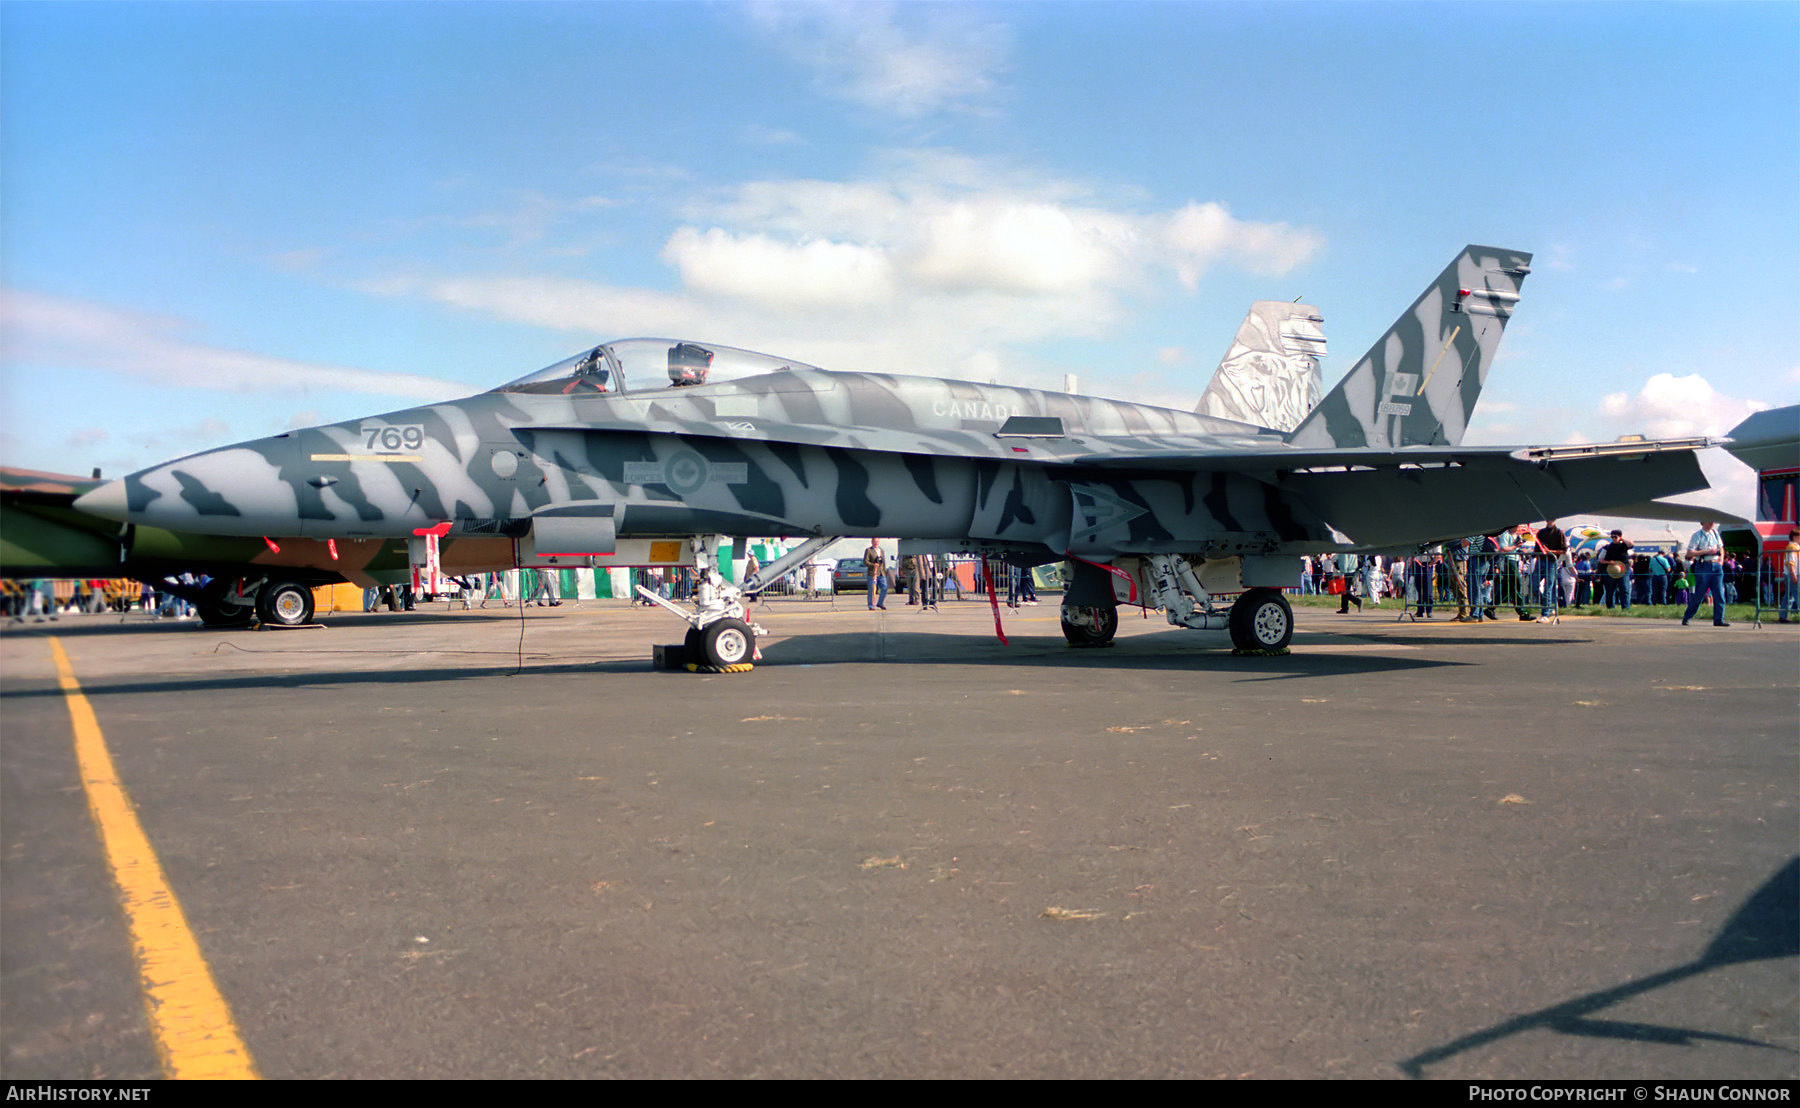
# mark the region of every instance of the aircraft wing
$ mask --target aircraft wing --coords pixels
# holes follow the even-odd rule
[[[1677,439],[1556,447],[1487,447],[1433,446],[1382,448],[1271,449],[1244,451],[1184,449],[1175,443],[1089,453],[1068,459],[1069,478],[1112,486],[1218,474],[1213,487],[1234,477],[1251,479],[1269,489],[1273,499],[1303,506],[1358,547],[1371,548],[1423,544],[1492,531],[1526,520],[1555,518],[1691,492],[1709,487],[1695,451],[1717,443],[1711,439]]]
[[[1088,439],[1090,444],[1114,447],[1077,454],[1061,460],[1070,464],[1108,468],[1159,469],[1183,471],[1288,472],[1306,470],[1423,466],[1438,467],[1463,465],[1503,459],[1532,464],[1596,458],[1636,458],[1654,454],[1691,451],[1721,444],[1724,440],[1696,437],[1679,439],[1639,440],[1569,446],[1448,446],[1300,448],[1232,448],[1198,440]]]
[[[34,503],[64,506],[72,504],[75,498],[105,483],[100,478],[85,478],[69,475],[9,467],[0,467],[0,501],[11,503]]]

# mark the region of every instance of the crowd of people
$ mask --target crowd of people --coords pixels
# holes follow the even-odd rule
[[[1634,605],[1681,607],[1690,621],[1699,605],[1712,598],[1716,624],[1723,624],[1723,605],[1758,601],[1757,562],[1725,550],[1714,522],[1708,521],[1685,542],[1640,548],[1616,529],[1603,541],[1571,551],[1566,533],[1551,519],[1535,527],[1523,524],[1501,531],[1453,540],[1409,557],[1339,554],[1305,559],[1301,592],[1339,595],[1339,613],[1388,599],[1398,600],[1417,618],[1432,618],[1438,608],[1456,607],[1455,621],[1496,620],[1498,609],[1509,609],[1521,620],[1550,621],[1561,609],[1593,606],[1630,612]],[[1779,608],[1781,623],[1800,618],[1800,530],[1795,530],[1777,564],[1764,570],[1760,593],[1761,604]]]
[[[936,611],[947,588],[960,600],[965,598],[963,579],[966,575],[972,583],[967,594],[977,600],[989,596],[990,584],[996,601],[1004,590],[1006,607],[1015,610],[1040,604],[1033,570],[991,560],[984,566],[982,558],[957,558],[936,554],[903,555],[897,562],[883,550],[877,538],[865,551],[862,559],[867,580],[866,595],[869,610],[885,610],[888,596],[906,590],[906,606],[918,606],[924,611]],[[967,565],[967,574],[958,570]]]
[[[68,614],[142,611],[163,618],[194,618],[193,605],[172,593],[129,578],[103,579],[0,579],[0,613],[10,622],[47,622]],[[189,584],[199,584],[206,579],[184,574],[182,579]]]

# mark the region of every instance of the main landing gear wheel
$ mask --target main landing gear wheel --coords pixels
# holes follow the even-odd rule
[[[314,603],[311,589],[294,582],[278,581],[267,585],[259,592],[256,602],[256,613],[264,623],[282,626],[299,626],[310,622],[314,614]]]
[[[1064,605],[1061,610],[1061,621],[1063,633],[1070,647],[1102,647],[1110,644],[1118,629],[1119,621],[1116,607]]]
[[[230,629],[248,627],[255,620],[255,610],[249,606],[234,604],[222,599],[201,600],[195,604],[202,627],[218,629]]]
[[[1260,652],[1280,652],[1288,646],[1293,634],[1293,618],[1290,604],[1279,590],[1268,588],[1253,588],[1241,595],[1231,609],[1228,622],[1232,643],[1238,650]]]
[[[749,664],[754,654],[755,635],[746,622],[733,618],[724,618],[707,625],[700,633],[700,652],[698,661],[706,665],[722,669]]]

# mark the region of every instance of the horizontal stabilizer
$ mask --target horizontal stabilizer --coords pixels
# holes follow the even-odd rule
[[[1693,524],[1697,525],[1709,518],[1730,526],[1754,527],[1753,521],[1711,506],[1656,500],[1623,505],[1602,507],[1586,510],[1593,514],[1634,519],[1658,520]]]
[[[1777,469],[1800,468],[1800,406],[1789,406],[1755,413],[1728,432],[1731,441],[1724,448],[1735,458],[1759,472]]]

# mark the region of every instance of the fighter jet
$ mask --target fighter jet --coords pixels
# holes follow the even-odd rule
[[[506,536],[490,534],[437,538],[430,530],[404,538],[345,538],[341,549],[335,538],[196,534],[99,518],[75,509],[74,500],[102,484],[98,471],[88,478],[0,466],[0,578],[77,577],[124,577],[142,581],[194,603],[203,626],[214,628],[307,624],[314,616],[312,587],[347,581],[362,587],[409,583],[418,589],[451,576],[509,570],[519,562],[515,542]],[[1254,303],[1196,410],[1229,416],[1289,431],[1320,399],[1318,360],[1326,351],[1317,308],[1296,303],[1261,301]],[[641,543],[637,560],[661,565],[680,558],[682,545],[657,544],[665,551],[658,560],[653,547]],[[681,378],[691,383],[703,363],[693,351],[676,353]]]
[[[1162,607],[1176,627],[1228,630],[1241,651],[1284,651],[1293,633],[1292,612],[1280,589],[1297,585],[1302,555],[1410,546],[1707,487],[1694,453],[1711,440],[1638,441],[1610,447],[1466,447],[1459,445],[1530,267],[1529,253],[1470,245],[1437,276],[1331,393],[1290,430],[1125,401],[961,381],[819,367],[702,342],[665,339],[610,341],[476,396],[291,432],[186,457],[111,482],[80,497],[77,507],[106,518],[209,534],[392,537],[427,534],[503,536],[514,540],[518,564],[634,564],[680,557],[697,571],[697,597],[690,609],[662,602],[689,623],[687,649],[707,666],[732,667],[752,660],[761,629],[746,622],[743,599],[842,536],[898,536],[903,552],[968,551],[1023,567],[1067,560],[1074,570],[1061,615],[1071,645],[1105,645],[1115,634],[1120,603]],[[719,572],[717,551],[732,536],[807,536],[791,553],[738,584]]]

